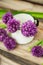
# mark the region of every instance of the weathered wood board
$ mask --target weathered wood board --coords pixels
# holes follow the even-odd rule
[[[17,48],[13,49],[15,50],[9,51],[5,48],[5,47],[3,43],[0,43],[0,49],[1,49],[10,53],[16,55],[20,57],[28,60],[28,61],[32,61],[33,62],[41,65],[43,62],[43,58],[40,58],[32,56],[32,54],[31,53],[27,51],[27,48],[37,41],[39,40],[43,40],[43,23],[41,21],[38,28],[38,33],[36,35],[34,39],[31,43],[24,45],[17,45]],[[15,1],[11,0],[1,0],[0,3],[0,7],[2,7],[15,10],[21,10],[25,11],[23,10],[28,11],[32,11],[39,12],[43,12],[43,6],[30,3],[29,2],[19,1],[13,0]],[[1,56],[1,65],[22,65],[14,62],[13,62],[7,58],[1,55],[0,58]],[[36,64],[32,64],[30,65],[34,65]],[[26,64],[21,64],[24,65]],[[1,21],[1,20],[0,19],[0,21]],[[18,58],[18,60],[19,60],[19,59]]]
[[[40,22],[38,28],[38,32],[35,36],[34,40],[28,44],[24,45],[17,45],[17,46],[14,50],[8,51],[2,42],[1,44],[0,42],[0,49],[1,49],[10,53],[21,57],[25,59],[29,60],[33,62],[41,65],[43,62],[43,57],[41,58],[42,57],[39,58],[34,56],[29,52],[28,52],[27,48],[34,43],[39,40],[43,40],[43,22]],[[0,21],[1,21],[1,20],[0,19]]]
[[[18,0],[20,1],[14,0],[1,0],[0,3],[0,7],[2,7],[15,10],[21,10],[25,11],[23,10],[30,11],[39,12],[43,12],[43,6],[35,4],[33,4],[29,2],[22,1]]]
[[[18,64],[19,63],[13,62],[7,58],[1,55],[1,65],[20,65]]]

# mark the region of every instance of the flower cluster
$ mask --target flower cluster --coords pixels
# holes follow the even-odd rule
[[[22,24],[21,31],[23,35],[27,37],[32,36],[34,36],[35,35],[37,31],[37,27],[36,27],[35,23],[34,23],[30,20]]]
[[[1,28],[0,29],[0,41],[3,41],[7,35],[7,34],[6,30],[5,30]]]
[[[11,50],[15,48],[16,46],[16,41],[12,38],[8,36],[4,39],[3,43],[4,41],[4,44],[8,50]]]
[[[7,25],[7,30],[12,33],[16,32],[17,30],[21,29],[21,30],[22,34],[27,37],[32,36],[34,36],[35,35],[37,31],[37,27],[36,27],[35,23],[34,23],[30,20],[22,24],[21,28],[20,27],[20,22],[18,20],[14,19],[12,14],[9,12],[7,12],[2,18],[3,22]],[[14,49],[16,45],[16,43],[15,39],[12,38],[8,36],[7,32],[3,29],[0,29],[0,41],[4,42],[4,44],[8,50]],[[32,51],[35,52],[35,51],[36,50]],[[35,55],[34,52],[33,54]],[[40,53],[41,53],[41,52],[40,51]],[[37,55],[37,54],[36,53],[36,55]]]
[[[15,32],[20,29],[20,25],[19,21],[18,21],[15,19],[10,19],[7,24],[7,27],[8,31],[12,33]]]
[[[15,48],[16,47],[16,43],[15,39],[12,38],[8,36],[7,32],[5,32],[7,31],[1,28],[0,29],[0,41],[3,42],[4,42],[4,44],[8,50],[11,50]]]
[[[20,27],[20,22],[18,20],[14,19],[12,14],[9,12],[7,12],[2,18],[3,21],[7,26],[8,31],[12,33],[17,31]]]
[[[3,16],[3,22],[6,23],[7,23],[7,28],[9,32],[13,33],[20,29],[20,22],[18,20],[14,19],[11,13],[9,12],[7,13]],[[34,36],[36,34],[37,30],[36,24],[34,23],[30,20],[22,24],[21,29],[22,34],[27,37],[32,36]]]
[[[43,56],[43,48],[40,46],[34,46],[32,49],[32,53],[34,56],[41,57]]]
[[[13,15],[9,12],[7,12],[2,18],[3,21],[6,25],[9,19],[13,19]]]

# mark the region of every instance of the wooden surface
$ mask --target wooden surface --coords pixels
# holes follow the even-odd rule
[[[34,39],[31,43],[24,45],[18,45],[17,48],[13,49],[15,50],[8,51],[2,42],[1,44],[0,42],[0,47],[1,49],[10,53],[14,55],[16,55],[27,60],[41,65],[43,62],[43,57],[41,58],[42,57],[39,58],[34,56],[33,57],[31,53],[27,51],[27,48],[31,45],[37,41],[41,39],[42,41],[43,39],[43,22],[40,22],[38,29],[38,33],[36,35]]]
[[[7,64],[11,63],[9,64],[21,65],[38,65],[38,64],[31,62],[33,61],[27,60],[21,57],[7,52],[2,50],[0,50],[1,52],[1,59],[2,63],[1,63],[2,65],[3,61],[2,62],[3,58],[5,63],[5,60]],[[2,57],[2,55],[3,55],[3,56]],[[16,63],[17,64],[15,64],[15,63]]]
[[[32,11],[39,12],[43,12],[43,6],[35,4],[33,4],[29,2],[22,1],[10,0],[3,0],[1,1],[0,2],[0,7],[2,7],[15,10],[21,10]]]
[[[20,65],[18,64],[19,63],[13,62],[7,58],[1,55],[1,65]]]
[[[43,0],[24,0],[27,1],[36,3],[43,4]]]
[[[27,48],[34,43],[39,40],[43,40],[43,23],[42,23],[43,22],[43,19],[42,22],[40,21],[40,23],[38,28],[38,33],[36,35],[33,41],[30,43],[25,45],[17,45],[17,48],[14,49],[15,50],[9,51],[6,48],[3,43],[0,43],[0,49],[6,51],[6,52],[3,52],[3,51],[0,53],[1,55],[0,56],[1,57],[1,60],[0,61],[2,62],[0,63],[1,65],[37,65],[37,64],[41,65],[43,63],[43,58],[34,57],[34,56],[32,56],[32,54],[30,52],[27,51]],[[43,12],[43,6],[40,5],[32,4],[32,3],[24,2],[24,1],[16,1],[14,0],[13,2],[12,0],[2,0],[0,1],[0,7],[8,8],[8,9],[13,9],[13,10],[25,10],[25,11],[35,11],[35,12]],[[11,57],[13,56],[14,59],[13,60],[11,60],[12,59]],[[10,54],[14,54],[12,56],[10,56]],[[1,19],[0,21],[2,21]],[[9,55],[8,53],[10,53]],[[17,56],[19,56],[18,58]],[[9,59],[9,57],[11,58]],[[9,52],[7,53],[7,52]],[[15,55],[17,55],[15,56]],[[16,61],[16,60],[18,60]],[[27,61],[28,60],[28,61]]]

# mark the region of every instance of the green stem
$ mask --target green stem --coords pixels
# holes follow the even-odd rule
[[[11,12],[15,15],[20,13],[24,13],[32,15],[34,18],[43,18],[43,13],[39,12],[34,12],[30,11],[26,12],[22,11],[13,11]]]
[[[31,15],[35,18],[43,18],[43,12],[38,12],[26,11],[28,12],[23,11],[19,11],[15,10],[17,11],[11,11],[13,14],[14,15],[21,13],[26,13]],[[0,17],[1,19],[3,15],[7,12],[9,11],[2,9],[0,9]]]
[[[38,41],[29,47],[28,47],[28,51],[31,51],[31,50],[33,47],[41,44],[41,47],[43,43],[42,42],[43,42],[43,40]],[[42,44],[41,44],[42,43]]]
[[[43,40],[40,45],[41,46],[43,47]]]
[[[7,11],[8,10],[0,9],[0,18],[2,18],[2,17]]]
[[[0,28],[4,28],[4,30],[7,26],[4,24],[0,24]]]

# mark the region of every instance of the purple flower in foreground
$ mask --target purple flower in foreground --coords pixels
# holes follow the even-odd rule
[[[43,55],[43,47],[42,49],[42,57]]]
[[[14,39],[10,37],[6,37],[4,41],[3,40],[5,47],[9,50],[11,50],[15,48],[16,47],[16,43],[15,39]]]
[[[7,34],[6,30],[5,30],[1,28],[0,29],[0,41],[3,41],[7,35]]]
[[[41,57],[43,54],[43,48],[40,46],[34,46],[32,49],[32,53],[34,56]]]
[[[10,19],[7,24],[7,27],[8,31],[12,33],[17,31],[20,27],[20,22],[18,20],[14,19]]]
[[[27,37],[32,36],[34,36],[35,35],[37,31],[37,27],[36,27],[35,23],[34,23],[30,20],[22,24],[21,31],[23,35]]]
[[[8,20],[13,18],[13,15],[9,12],[7,12],[2,18],[3,21],[6,25],[8,21]]]

